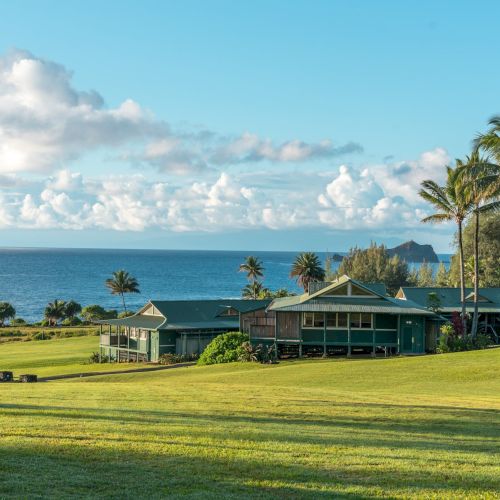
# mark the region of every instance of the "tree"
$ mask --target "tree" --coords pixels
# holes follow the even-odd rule
[[[304,291],[308,290],[309,283],[317,281],[321,281],[325,279],[325,272],[321,265],[319,258],[314,252],[303,252],[297,256],[292,266],[290,277],[295,277],[299,285],[303,287]]]
[[[422,222],[427,223],[437,223],[453,221],[457,224],[460,265],[461,300],[462,306],[462,319],[465,330],[466,320],[465,291],[464,260],[462,234],[464,221],[470,213],[472,209],[472,204],[465,192],[464,179],[459,168],[447,167],[447,178],[445,186],[440,186],[435,182],[431,180],[426,180],[421,183],[422,188],[419,192],[420,196],[436,208],[437,212],[423,219]]]
[[[500,164],[500,115],[491,118],[489,122],[490,128],[485,134],[481,134],[476,138],[475,143],[475,147],[480,150],[484,152],[493,156],[497,164]]]
[[[435,282],[436,286],[441,287],[445,287],[449,286],[449,272],[446,268],[445,264],[441,261],[436,272]]]
[[[65,301],[59,300],[57,299],[47,305],[44,311],[44,317],[48,322],[50,326],[56,326],[58,322],[66,317],[65,307],[66,305]]]
[[[263,286],[262,282],[258,281],[253,281],[245,286],[242,291],[242,298],[248,300],[255,300],[259,298],[267,298],[267,294],[269,293],[269,290]]]
[[[112,310],[108,311],[101,306],[96,304],[90,305],[83,307],[81,314],[85,321],[91,322],[97,320],[113,319],[117,317],[117,313],[116,310]]]
[[[257,257],[253,256],[247,256],[244,261],[239,267],[239,272],[246,272],[247,280],[254,282],[263,276],[264,268],[261,261]]]
[[[500,208],[500,202],[498,198],[500,194],[500,166],[490,163],[488,158],[481,157],[478,151],[474,151],[471,156],[467,157],[465,162],[459,164],[460,169],[466,193],[472,204],[475,224],[474,241],[473,251],[474,255],[474,309],[471,335],[476,337],[478,324],[479,269],[479,236],[480,214],[489,212]]]
[[[428,294],[427,299],[427,308],[431,310],[436,313],[440,313],[441,304],[441,300],[437,293],[433,292],[432,292]]]
[[[430,287],[434,285],[434,279],[432,266],[428,263],[424,261],[421,265],[418,271],[418,278],[417,283],[419,287]]]
[[[479,287],[500,287],[500,214],[491,211],[490,213],[480,214],[479,237],[479,246],[480,250],[479,261]],[[466,273],[466,286],[473,286],[473,252],[475,232],[475,219],[469,219],[464,227],[463,236],[464,251],[465,255],[470,256],[466,260],[466,264],[470,271]],[[458,249],[456,254],[452,256],[450,268],[450,283],[453,287],[459,282],[459,274]]]
[[[82,310],[82,306],[78,303],[72,300],[68,301],[65,305],[65,317],[71,319],[75,318]]]
[[[372,242],[367,249],[361,249],[357,247],[351,248],[348,253],[342,260],[337,271],[337,277],[347,275],[356,280],[367,283],[384,283],[389,293],[394,294],[400,287],[408,284],[408,276],[409,272],[407,263],[397,255],[390,257],[385,246],[376,244]]]
[[[16,313],[15,309],[10,303],[6,302],[0,302],[0,326],[2,326],[3,327],[6,321],[15,317]]]
[[[127,310],[124,297],[125,293],[140,293],[138,281],[133,277],[125,270],[120,270],[112,273],[112,278],[107,279],[105,283],[110,290],[111,294],[116,295],[121,295],[124,311],[128,311]]]

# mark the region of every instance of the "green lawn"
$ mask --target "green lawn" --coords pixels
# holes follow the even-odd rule
[[[92,352],[97,352],[99,348],[99,336],[86,336],[63,339],[56,339],[40,341],[0,343],[0,370],[6,370],[13,371],[16,377],[23,373],[31,373],[42,376],[65,374],[76,374],[84,372],[101,371],[110,371],[134,368],[136,363],[128,363],[88,364],[87,361]]]
[[[36,384],[5,384],[0,386],[0,498],[46,498],[62,497],[157,498],[169,495],[196,498],[377,498],[500,498],[500,415],[500,349],[414,358],[294,361],[272,366],[249,364],[182,368],[159,372],[114,375]]]

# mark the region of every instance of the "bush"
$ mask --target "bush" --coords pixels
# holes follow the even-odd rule
[[[162,365],[170,365],[180,363],[190,362],[195,361],[199,358],[199,354],[181,354],[165,353],[159,356],[158,363]]]
[[[52,338],[53,334],[53,332],[49,331],[41,331],[31,335],[30,338],[32,340],[49,340]]]
[[[10,325],[13,326],[23,326],[27,325],[27,322],[22,318],[15,318],[10,321]]]
[[[229,332],[215,337],[207,346],[201,355],[198,361],[198,365],[207,365],[232,362],[238,361],[238,360],[244,353],[243,343],[249,341],[248,335],[241,332]]]
[[[79,318],[75,316],[76,317],[69,317],[62,321],[62,326],[79,326],[82,324],[82,320]]]
[[[115,359],[111,356],[110,356],[103,354],[100,355],[99,352],[93,352],[89,358],[87,362],[92,364],[97,363],[101,363],[101,364],[105,363],[109,363],[113,361]]]
[[[239,361],[248,362],[273,363],[275,362],[275,349],[274,345],[269,346],[265,346],[262,344],[258,344],[257,346],[253,346],[249,341],[242,343],[242,353],[238,359]]]
[[[132,316],[135,314],[133,311],[123,311],[119,313],[117,317],[120,319]]]

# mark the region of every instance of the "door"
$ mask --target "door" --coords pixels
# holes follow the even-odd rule
[[[409,354],[420,354],[424,352],[424,323],[423,318],[416,316],[401,316],[401,352]]]

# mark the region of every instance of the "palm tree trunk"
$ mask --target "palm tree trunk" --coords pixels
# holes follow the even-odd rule
[[[475,222],[474,245],[474,308],[472,328],[472,335],[474,338],[477,334],[478,324],[478,305],[479,283],[479,212],[478,207],[476,207],[475,214]]]
[[[124,297],[124,293],[122,291],[121,295],[122,297],[123,307],[125,312],[127,312],[125,301]]]
[[[466,333],[466,329],[467,325],[466,318],[465,290],[465,280],[464,257],[463,245],[462,230],[462,222],[461,219],[458,223],[458,241],[459,245],[460,267],[460,273],[461,295],[462,321],[463,335],[467,334]]]

